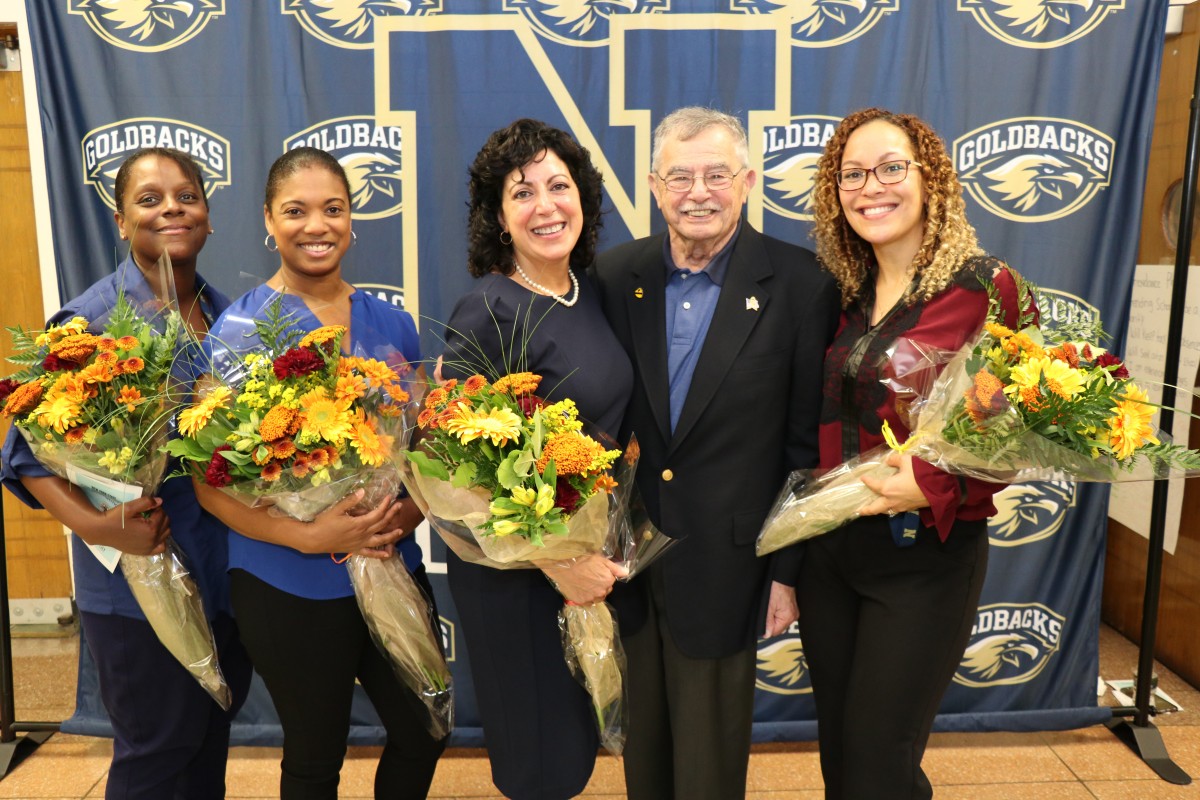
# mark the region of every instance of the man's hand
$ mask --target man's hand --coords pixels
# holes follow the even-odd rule
[[[762,638],[771,638],[783,634],[799,617],[799,611],[794,588],[773,580],[771,584],[769,602],[766,617],[766,627]]]

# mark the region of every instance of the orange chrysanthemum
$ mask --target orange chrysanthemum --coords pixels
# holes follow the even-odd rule
[[[92,363],[94,365],[103,365],[110,368],[115,368],[119,361],[119,358],[115,352],[104,351],[97,354]]]
[[[456,388],[458,384],[458,379],[449,379],[442,384],[442,388],[449,392]]]
[[[265,444],[254,448],[251,457],[253,461],[256,465],[263,466],[269,463],[273,460],[273,450],[270,445]]]
[[[263,440],[267,442],[275,442],[287,435],[294,421],[297,413],[294,409],[280,405],[276,405],[269,410],[261,423],[259,432]]]
[[[21,385],[12,391],[5,403],[2,413],[7,416],[13,416],[27,412],[37,406],[43,394],[43,388],[40,383],[33,381]]]
[[[117,341],[109,337],[103,337],[96,342],[97,350],[101,352],[101,354],[114,352],[117,349],[118,345]]]
[[[393,382],[384,385],[384,392],[392,402],[402,404],[408,402],[410,398],[409,394],[398,382]]]
[[[1013,331],[1005,326],[994,322],[988,322],[984,325],[987,332],[999,339],[1009,338],[1014,335]]]
[[[399,377],[395,371],[385,363],[376,359],[361,359],[356,367],[368,380],[373,386],[381,386],[398,381]]]
[[[134,349],[139,346],[140,342],[135,336],[124,336],[119,339],[116,342],[117,347],[124,351],[128,351]]]
[[[463,393],[468,396],[473,396],[487,386],[487,380],[483,375],[475,374],[465,380],[463,388]]]
[[[554,459],[556,475],[580,475],[585,473],[602,450],[596,442],[576,432],[565,432],[552,435],[545,443],[542,454],[537,463],[537,470],[543,473],[550,459]]]
[[[91,385],[111,382],[119,373],[115,365],[99,359],[79,370],[76,376],[80,382]]]
[[[448,393],[444,388],[439,387],[432,389],[426,397],[425,406],[428,409],[438,410],[444,405],[449,397]]]
[[[301,479],[307,476],[313,467],[309,455],[302,451],[298,451],[291,467],[294,477]]]
[[[70,429],[64,435],[64,442],[68,444],[77,444],[83,441],[85,435],[89,429],[88,425],[84,424]]]
[[[314,470],[323,468],[329,466],[331,460],[329,451],[325,448],[319,448],[309,453],[309,459]]]
[[[272,447],[274,458],[278,460],[286,460],[292,457],[296,452],[296,447],[294,442],[288,438],[284,440],[274,442]]]
[[[420,428],[436,428],[437,426],[436,422],[437,414],[434,410],[428,408],[422,411],[421,411],[417,418],[417,423]]]
[[[144,369],[144,361],[139,357],[131,357],[118,363],[117,371],[121,374],[135,374]]]
[[[282,464],[275,462],[271,462],[263,466],[260,474],[263,481],[268,482],[275,482],[281,477],[283,470]]]
[[[1067,342],[1059,346],[1050,349],[1048,352],[1051,357],[1066,362],[1073,369],[1078,369],[1080,361],[1078,349],[1073,343]]]
[[[515,397],[532,394],[537,388],[541,380],[541,376],[528,372],[508,374],[502,377],[492,385],[496,392],[509,394]]]

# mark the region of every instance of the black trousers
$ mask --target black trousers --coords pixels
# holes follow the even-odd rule
[[[985,521],[957,522],[944,544],[933,530],[920,528],[914,546],[899,548],[894,542],[885,516],[865,517],[807,543],[799,584],[800,630],[813,687],[826,800],[923,800],[932,797],[932,788],[920,765],[939,703],[960,662],[972,628],[986,572],[988,540]]]
[[[423,707],[394,674],[390,664],[373,642],[353,596],[331,600],[313,600],[286,593],[241,570],[231,570],[231,596],[242,640],[272,699],[285,733],[279,795],[284,800],[330,800],[337,797],[340,772],[347,746],[352,698],[356,679],[363,685],[386,730],[387,738],[375,776],[375,797],[389,800],[426,798],[445,740],[434,740],[425,729]],[[433,595],[423,567],[412,575],[431,599]]]
[[[660,562],[637,580],[647,581],[648,606],[646,622],[632,635],[621,637],[627,660],[628,729],[624,757],[628,800],[739,800],[745,796],[752,730],[756,648],[749,636],[746,648],[727,657],[710,659],[688,657],[674,644],[667,624]]]
[[[232,618],[222,614],[211,622],[222,671],[232,693],[231,711],[223,711],[185,668],[162,646],[148,622],[123,616],[80,612],[86,642],[96,666],[101,697],[114,729],[113,757],[108,776],[105,797],[109,800],[160,800],[167,798],[206,800],[225,797],[225,775],[231,720],[246,699],[252,672]]]

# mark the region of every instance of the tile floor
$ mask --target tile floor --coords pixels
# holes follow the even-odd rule
[[[1067,732],[963,734],[935,734],[923,763],[941,800],[1200,800],[1200,693],[1160,666],[1160,685],[1185,710],[1155,718],[1172,759],[1196,781],[1183,787],[1163,782],[1103,726]],[[110,740],[55,734],[0,780],[0,800],[44,798],[58,800],[103,797],[107,765],[112,753]],[[16,713],[19,720],[59,720],[72,713],[77,639],[69,638],[16,638],[13,642]],[[823,797],[815,743],[756,745],[751,759],[747,797],[762,800],[819,800]],[[499,798],[490,781],[486,758],[482,750],[453,749],[441,760],[430,796],[436,798]],[[228,770],[229,798],[275,798],[279,751],[272,748],[234,748]],[[352,748],[343,772],[341,797],[369,799],[377,748]],[[1136,659],[1136,647],[1107,627],[1101,631],[1101,676],[1114,679],[1128,676]],[[603,754],[583,797],[612,800],[625,796],[619,759]]]

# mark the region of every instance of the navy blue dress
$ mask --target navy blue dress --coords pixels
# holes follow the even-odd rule
[[[499,570],[467,563],[448,552],[448,579],[467,646],[477,700],[495,785],[508,797],[524,800],[555,800],[580,794],[590,778],[599,746],[597,725],[588,694],[571,675],[564,660],[556,616],[565,601],[538,569]],[[461,379],[478,372],[492,379],[509,372],[530,371],[543,376],[537,394],[550,402],[565,398],[574,399],[582,416],[615,438],[633,386],[633,368],[600,309],[598,296],[586,276],[581,276],[578,303],[568,308],[548,297],[536,295],[509,278],[495,273],[480,278],[472,290],[459,300],[447,325],[443,377]]]

